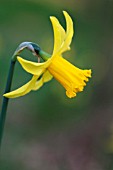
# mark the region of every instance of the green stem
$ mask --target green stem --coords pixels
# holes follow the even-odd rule
[[[5,92],[4,93],[10,92],[10,90],[12,82],[14,70],[15,65],[17,56],[22,51],[26,48],[29,50],[34,53],[34,52],[38,51],[41,58],[45,61],[47,61],[51,55],[39,49],[41,48],[37,45],[33,43],[29,42],[24,42],[20,44],[13,55],[11,60],[9,72],[7,80]],[[1,145],[3,134],[5,122],[7,109],[8,105],[9,98],[3,97],[2,110],[1,109],[0,122],[0,147]],[[32,44],[32,48],[31,46]],[[34,51],[35,50],[37,51]]]
[[[51,56],[51,55],[41,50],[39,52],[39,56],[45,61],[47,61]]]
[[[3,97],[2,110],[1,109],[0,122],[0,147],[1,145],[3,135],[3,132],[5,123],[7,108],[9,99],[5,97]],[[12,80],[14,71],[14,67],[15,67],[16,60],[11,60],[9,72],[6,85],[5,92],[6,93],[10,91]]]

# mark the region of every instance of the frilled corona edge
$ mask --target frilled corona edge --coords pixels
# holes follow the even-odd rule
[[[57,81],[59,81],[66,90],[66,95],[70,98],[75,97],[77,92],[79,92],[83,91],[84,87],[85,85],[86,87],[86,82],[87,82],[89,77],[91,77],[91,70],[82,70],[76,67],[64,59],[65,58],[60,57],[56,57],[53,62],[51,62],[50,66],[48,68],[49,71]]]
[[[38,90],[45,83],[51,80],[53,76],[66,90],[66,95],[70,98],[75,97],[77,93],[83,91],[84,87],[85,85],[86,87],[86,83],[91,76],[91,70],[84,70],[80,69],[73,65],[62,57],[63,52],[70,50],[70,45],[72,40],[73,34],[73,23],[71,18],[67,12],[63,11],[66,21],[66,32],[64,29],[60,24],[56,17],[50,17],[52,23],[54,34],[54,47],[52,56],[46,61],[42,63],[38,63],[25,60],[20,57],[16,57],[23,68],[25,70],[29,73],[33,75],[32,79],[26,84],[14,91],[4,94],[5,97],[12,98],[19,97],[24,95],[28,93],[32,90]],[[40,75],[42,77],[39,79]]]

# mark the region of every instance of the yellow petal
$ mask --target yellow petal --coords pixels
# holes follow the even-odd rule
[[[51,62],[51,58],[46,61],[47,62],[40,63],[32,62],[24,59],[20,57],[17,57],[17,58],[19,62],[23,68],[25,70],[29,73],[40,76],[45,70],[49,65]]]
[[[44,83],[50,81],[53,77],[48,70],[42,75],[44,76],[42,76]]]
[[[40,80],[38,80],[35,84],[34,88],[31,90],[37,90],[41,87],[42,87],[44,83],[50,81],[51,80],[53,76],[50,74],[48,70],[47,71],[46,70]]]
[[[38,77],[37,75],[34,75],[30,81],[26,84],[16,90],[13,91],[5,94],[3,96],[7,97],[8,98],[14,98],[18,97],[23,96],[31,91],[34,86],[36,81],[37,81]]]
[[[66,31],[66,35],[64,43],[62,47],[59,52],[60,52],[60,54],[64,52],[65,51],[69,50],[70,49],[69,45],[70,46],[72,39],[74,31],[73,28],[73,22],[71,18],[67,12],[65,11],[63,11],[66,21],[66,28],[67,26]]]
[[[64,41],[65,37],[65,31],[61,25],[60,24],[56,17],[50,17],[52,24],[54,32],[54,46],[53,55],[57,53],[61,47]]]

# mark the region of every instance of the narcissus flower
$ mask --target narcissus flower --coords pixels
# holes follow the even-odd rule
[[[85,85],[86,87],[86,83],[91,76],[91,70],[83,70],[76,67],[62,57],[63,52],[70,50],[70,45],[72,40],[73,34],[73,23],[71,18],[68,13],[65,11],[63,11],[66,21],[66,32],[64,29],[60,24],[56,17],[50,17],[52,24],[54,32],[54,47],[52,56],[42,63],[31,62],[20,57],[16,57],[23,68],[25,70],[33,75],[32,79],[26,84],[14,91],[4,94],[5,97],[12,98],[22,96],[28,93],[32,90],[37,90],[46,82],[50,81],[53,77],[64,87],[66,91],[66,95],[70,98],[75,97],[77,93],[83,91],[84,87]]]

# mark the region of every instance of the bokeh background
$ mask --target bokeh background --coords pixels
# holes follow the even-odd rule
[[[72,99],[68,99],[65,95],[65,90],[55,79],[45,85],[38,91],[29,93],[28,95],[15,99],[11,99],[9,103],[6,120],[0,160],[0,169],[3,170],[56,170],[113,170],[113,80],[112,76],[113,72],[113,0],[97,0],[93,1],[89,0],[59,0],[55,1],[49,0],[15,0],[17,1],[0,0],[0,108],[2,105],[2,95],[4,92],[11,56],[19,44],[24,41],[31,41],[39,44],[43,50],[51,54],[53,47],[53,33],[51,23],[49,18],[52,14],[57,17],[65,28],[65,21],[62,11],[65,10],[72,16],[74,23],[74,28],[75,32],[71,47],[71,51],[65,53],[64,57],[77,66],[81,68],[91,68],[93,71],[92,77],[85,88],[84,92],[78,94],[76,98]],[[24,71],[17,62],[13,80],[12,89],[15,89],[28,81],[32,77]],[[24,58],[35,61],[35,57],[33,57],[29,51],[25,50],[21,56]]]

